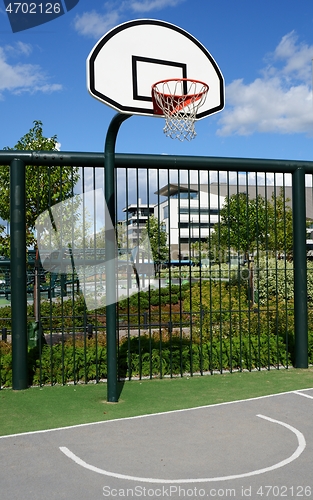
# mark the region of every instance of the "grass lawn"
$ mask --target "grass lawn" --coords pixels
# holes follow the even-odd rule
[[[14,391],[10,389],[4,389],[0,391],[0,435],[4,435],[73,425],[153,413],[220,403],[307,388],[313,388],[313,366],[308,369],[295,369],[237,373],[220,375],[187,377],[174,379],[131,381],[125,382],[121,387],[121,395],[118,403],[106,403],[107,387],[105,383],[97,384],[57,386],[53,387],[31,388],[21,391]]]
[[[5,297],[1,296],[0,297],[0,306],[4,306],[12,304],[11,303],[9,299],[8,301]]]

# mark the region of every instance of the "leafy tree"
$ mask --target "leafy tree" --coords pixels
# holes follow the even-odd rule
[[[94,234],[89,236],[89,238],[85,238],[87,248],[91,248],[104,249],[106,242],[106,229],[104,225],[98,232]],[[116,241],[118,250],[123,250],[127,248],[127,226],[122,222],[118,222],[116,226]],[[89,224],[88,228],[92,228],[92,224]]]
[[[159,220],[152,214],[147,221],[145,227],[142,232],[141,238],[143,242],[148,236],[154,261],[155,263],[167,261],[169,251],[167,241],[167,237],[165,225],[162,221],[160,224]]]
[[[269,218],[272,224],[271,229],[269,232],[268,241],[268,248],[277,253],[285,253],[288,255],[292,254],[293,248],[293,228],[292,211],[291,207],[286,205],[291,200],[285,197],[283,188],[281,188],[279,196],[272,195],[272,200],[269,209]]]
[[[128,245],[126,244],[128,243],[127,238],[127,226],[125,222],[124,221],[122,222],[118,222],[116,227],[117,237],[117,244],[119,249],[126,249]]]
[[[34,231],[36,218],[49,207],[73,196],[74,187],[79,178],[79,169],[66,166],[32,166],[28,165],[26,167],[26,191],[27,195],[26,212],[26,223],[27,245],[30,246],[35,244],[35,238]],[[7,147],[3,149],[10,150],[57,151],[57,135],[48,138],[43,135],[42,122],[38,121],[33,121],[34,125],[17,143],[13,148]],[[0,205],[0,217],[4,220],[10,222],[10,171],[9,166],[0,168],[0,190],[2,195]],[[5,229],[3,225],[0,228],[0,254],[9,255],[10,241],[9,235],[5,234]]]
[[[225,203],[220,212],[220,221],[216,226],[214,231],[210,239],[210,248],[216,248],[243,253],[246,257],[257,250],[264,250],[276,252],[284,252],[288,253],[292,252],[292,211],[290,207],[285,204],[290,200],[285,199],[283,191],[276,198],[274,194],[271,200],[266,200],[260,195],[254,199],[250,199],[248,195],[244,193],[239,193],[226,198]]]
[[[192,259],[199,259],[199,260],[203,259],[207,259],[209,255],[209,249],[207,241],[196,241],[192,243],[191,242],[190,248],[191,246],[191,251]]]

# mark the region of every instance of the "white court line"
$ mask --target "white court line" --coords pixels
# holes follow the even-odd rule
[[[271,466],[241,474],[217,477],[189,479],[162,479],[139,477],[121,474],[107,471],[94,466],[87,463],[73,453],[66,447],[59,447],[60,451],[75,462],[77,464],[93,472],[119,479],[127,480],[139,482],[165,484],[197,483],[223,481],[244,478],[269,472],[282,467],[290,463],[299,457],[306,447],[306,442],[304,436],[300,431],[288,424],[260,414],[256,416],[271,422],[278,424],[288,429],[296,435],[298,442],[298,447],[291,456],[286,459]]]
[[[308,398],[313,399],[313,396],[306,394],[303,393],[299,391],[294,391],[295,394]]]
[[[239,403],[243,403],[251,401],[255,401],[268,398],[297,393],[294,390],[262,396],[240,400],[225,402],[194,407],[155,413],[149,414],[145,414],[136,416],[128,417],[123,417],[115,419],[106,420],[94,422],[61,427],[34,431],[30,431],[21,433],[12,434],[0,436],[0,440],[15,437],[31,435],[73,429],[95,425],[102,424],[107,424],[120,421],[138,419],[157,416],[170,414],[190,411],[194,411],[200,409],[212,408],[222,406]],[[301,389],[301,391],[313,390],[313,386],[312,388]]]

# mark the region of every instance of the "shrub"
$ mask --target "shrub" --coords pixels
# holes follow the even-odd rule
[[[249,370],[267,368],[280,365],[290,366],[294,357],[294,343],[291,337],[287,346],[283,338],[264,333],[257,335],[245,335],[229,337],[214,336],[203,342],[182,337],[178,335],[171,335],[164,330],[157,334],[122,339],[119,347],[118,364],[120,378],[174,375],[181,375],[185,373],[207,372],[231,370]],[[93,380],[99,380],[107,377],[106,339],[104,335],[99,335],[95,339],[73,339],[51,346],[44,346],[41,354],[33,349],[29,354],[29,383],[34,385],[45,384],[65,384],[69,382],[87,382]],[[0,365],[1,387],[12,387],[12,360],[11,345],[0,342]],[[313,365],[313,332],[309,331],[309,363]]]
[[[71,381],[82,381],[86,382],[107,377],[106,346],[105,336],[99,334],[96,339],[85,340],[83,339],[70,340],[63,343],[52,346],[44,346],[40,358],[37,359],[33,369],[33,385],[46,384],[64,384]]]
[[[286,302],[277,298],[270,298],[265,305],[260,307],[256,304],[252,308],[244,288],[238,285],[231,285],[221,282],[205,282],[200,285],[196,284],[186,297],[183,303],[183,311],[192,310],[193,315],[193,321],[196,326],[195,331],[196,336],[203,340],[218,336],[226,337],[268,334],[285,338],[293,329],[293,301]]]
[[[12,356],[11,345],[4,342],[0,341],[0,386],[5,387],[12,387]]]

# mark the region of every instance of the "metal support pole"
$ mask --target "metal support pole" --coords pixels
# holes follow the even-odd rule
[[[307,272],[306,249],[306,211],[305,188],[305,170],[302,168],[298,168],[293,172],[292,187],[293,230],[293,253],[294,275],[294,318],[295,340],[295,366],[298,368],[308,368],[308,319],[307,296]]]
[[[7,328],[3,327],[2,330],[2,341],[7,342]]]
[[[10,165],[10,225],[11,279],[11,313],[12,335],[12,386],[14,390],[19,390],[26,389],[28,385],[27,352],[27,306],[26,251],[26,220],[25,197],[25,166],[24,162],[18,159],[14,159]]]
[[[116,318],[116,295],[117,285],[116,266],[110,264],[115,261],[117,251],[115,243],[115,160],[115,147],[117,135],[121,124],[132,115],[119,114],[118,112],[113,118],[109,126],[106,137],[105,146],[105,199],[107,207],[107,216],[112,221],[113,227],[113,234],[106,230],[105,233],[105,246],[106,262],[111,262],[106,267],[106,299],[107,303],[106,310],[107,353],[107,402],[118,402],[118,396],[117,383],[118,379],[117,366],[117,347],[116,343],[117,339],[116,334],[117,327]],[[106,227],[110,226],[109,221],[105,220]]]

